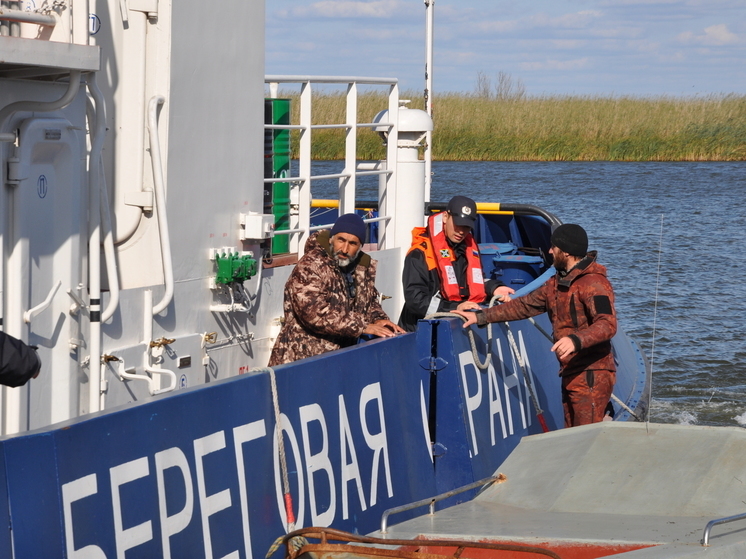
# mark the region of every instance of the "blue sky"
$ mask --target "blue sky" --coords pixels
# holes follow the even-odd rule
[[[663,95],[684,96],[726,93],[746,94],[746,0],[435,0],[434,91],[474,91],[479,71],[496,83],[499,71],[509,75],[514,83],[521,83],[528,94],[632,95],[637,96]],[[266,0],[266,74],[380,76],[398,78],[403,90],[421,90],[424,86],[424,60],[425,10],[423,0]]]

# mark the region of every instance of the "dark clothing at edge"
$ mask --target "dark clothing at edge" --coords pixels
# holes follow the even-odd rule
[[[0,384],[11,387],[15,387],[22,386],[39,372],[41,365],[41,361],[34,349],[23,342],[3,332],[0,332]]]

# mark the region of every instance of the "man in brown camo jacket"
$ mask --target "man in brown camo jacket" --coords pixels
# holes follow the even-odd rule
[[[273,348],[268,365],[274,366],[313,356],[344,347],[354,345],[362,333],[388,338],[404,331],[390,320],[381,307],[375,284],[376,262],[360,249],[365,238],[366,225],[357,214],[346,214],[338,218],[331,231],[325,230],[310,236],[306,244],[305,252],[288,279],[284,292],[284,323]]]
[[[615,365],[611,347],[611,339],[617,331],[613,289],[606,276],[606,268],[596,262],[596,251],[587,252],[588,242],[586,232],[579,225],[565,224],[556,228],[552,235],[550,252],[553,256],[557,274],[536,290],[502,305],[475,312],[452,311],[466,317],[465,327],[475,323],[482,326],[488,323],[523,319],[547,312],[552,323],[555,342],[551,348],[560,362],[560,375],[562,379],[562,396],[566,427],[581,425],[602,421],[615,383]]]

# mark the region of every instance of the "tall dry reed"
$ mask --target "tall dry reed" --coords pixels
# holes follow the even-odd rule
[[[746,160],[746,96],[730,94],[683,98],[671,97],[551,96],[498,99],[469,94],[449,93],[434,97],[433,157],[437,160],[483,160],[516,161],[580,160],[659,161]],[[312,150],[314,159],[338,159],[343,158],[345,131],[337,130],[313,130]],[[317,95],[314,104],[314,123],[345,122],[345,94],[324,93]],[[380,138],[367,128],[358,131],[358,154],[361,159],[382,159],[385,154]],[[358,117],[361,122],[370,122],[378,111],[386,107],[386,95],[377,93],[363,93],[358,101]],[[405,92],[400,97],[412,99],[411,108],[424,108],[420,93]],[[298,123],[298,98],[291,94],[293,123]],[[299,134],[293,134],[293,154],[297,156]]]

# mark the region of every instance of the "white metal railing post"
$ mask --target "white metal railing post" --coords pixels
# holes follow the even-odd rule
[[[358,90],[356,81],[348,84],[346,99],[346,123],[348,127],[346,131],[345,168],[344,172],[350,176],[340,179],[339,200],[339,215],[355,212],[356,187],[357,141],[357,114]]]
[[[425,109],[428,115],[433,119],[432,101],[433,103],[433,54],[434,32],[434,20],[435,0],[425,0],[426,12],[426,56],[425,79]],[[426,142],[424,155],[425,165],[425,201],[429,203],[430,199],[432,172],[432,144],[433,132],[430,130],[426,132]]]
[[[94,10],[88,8],[88,2],[84,3],[84,0],[76,2],[73,0],[73,8],[71,11],[72,40],[73,44],[88,45],[90,36],[89,29],[89,13]]]
[[[388,100],[388,119],[391,126],[388,132],[386,150],[386,168],[388,172],[385,179],[386,187],[384,191],[379,194],[379,215],[392,216],[395,210],[394,206],[396,198],[397,178],[398,113],[399,109],[399,95],[398,82],[390,85]],[[388,240],[395,243],[397,223],[393,217],[391,220],[387,221],[385,227],[379,229],[379,249],[386,249]]]
[[[161,95],[154,95],[148,103],[147,126],[150,143],[150,151],[156,203],[156,209],[161,247],[161,258],[163,267],[165,292],[158,304],[154,305],[152,309],[152,316],[160,313],[167,308],[173,298],[174,286],[173,268],[166,205],[166,187],[163,168],[163,162],[161,157],[157,110],[159,105],[165,103],[165,97]]]
[[[298,240],[291,245],[291,251],[301,255],[309,235],[310,219],[311,185],[311,162],[312,148],[311,144],[312,138],[312,86],[310,80],[303,82],[300,95],[300,124],[303,128],[300,133],[299,152],[299,175],[301,179],[298,194],[298,224],[291,224],[292,229],[302,229],[302,234],[292,237]]]

